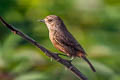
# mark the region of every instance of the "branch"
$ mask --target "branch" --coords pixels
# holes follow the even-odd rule
[[[61,58],[59,55],[48,50],[42,46],[37,42],[33,39],[19,30],[14,27],[6,22],[1,16],[0,18],[0,22],[5,26],[10,29],[10,30],[18,35],[24,39],[28,41],[33,44],[33,45],[37,47],[42,51],[49,57],[52,58],[58,62],[62,64],[75,74],[78,78],[84,80],[88,80],[87,77],[86,77],[73,65],[72,65],[71,61]]]

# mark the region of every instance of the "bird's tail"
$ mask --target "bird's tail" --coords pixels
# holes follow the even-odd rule
[[[86,57],[85,55],[80,55],[80,57],[82,57],[89,65],[93,72],[96,72],[95,68],[93,66],[90,62]]]

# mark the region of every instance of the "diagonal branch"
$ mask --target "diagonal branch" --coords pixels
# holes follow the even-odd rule
[[[42,46],[37,42],[33,39],[19,30],[14,27],[6,22],[1,16],[0,18],[0,22],[5,26],[10,29],[10,30],[18,35],[24,39],[25,39],[31,43],[35,46],[37,47],[47,55],[47,56],[52,58],[58,62],[62,64],[75,74],[78,78],[84,80],[88,80],[86,76],[85,76],[73,65],[72,65],[71,61],[61,58],[59,55],[48,50]]]

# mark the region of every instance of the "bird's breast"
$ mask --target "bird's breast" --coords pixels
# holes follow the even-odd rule
[[[49,37],[54,47],[60,51],[64,52],[65,53],[67,52],[63,49],[65,48],[59,44],[55,39],[56,36],[55,35],[57,34],[53,33],[49,33]]]
[[[49,31],[49,37],[52,43],[53,43],[54,33],[54,32]]]
[[[49,37],[53,45],[56,47],[57,44],[58,46],[58,44],[54,38],[55,38],[55,33],[51,32],[49,33]]]

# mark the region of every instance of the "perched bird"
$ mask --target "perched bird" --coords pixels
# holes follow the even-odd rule
[[[77,57],[81,58],[80,57],[84,59],[89,65],[94,73],[95,72],[97,71],[95,69],[86,57],[86,53],[79,43],[78,42],[67,29],[65,25],[61,19],[61,18],[55,15],[50,15],[48,16],[44,19],[39,21],[46,23],[44,24],[46,24],[49,31],[49,37],[54,47],[58,49],[60,51],[66,54],[67,56],[72,57]]]

